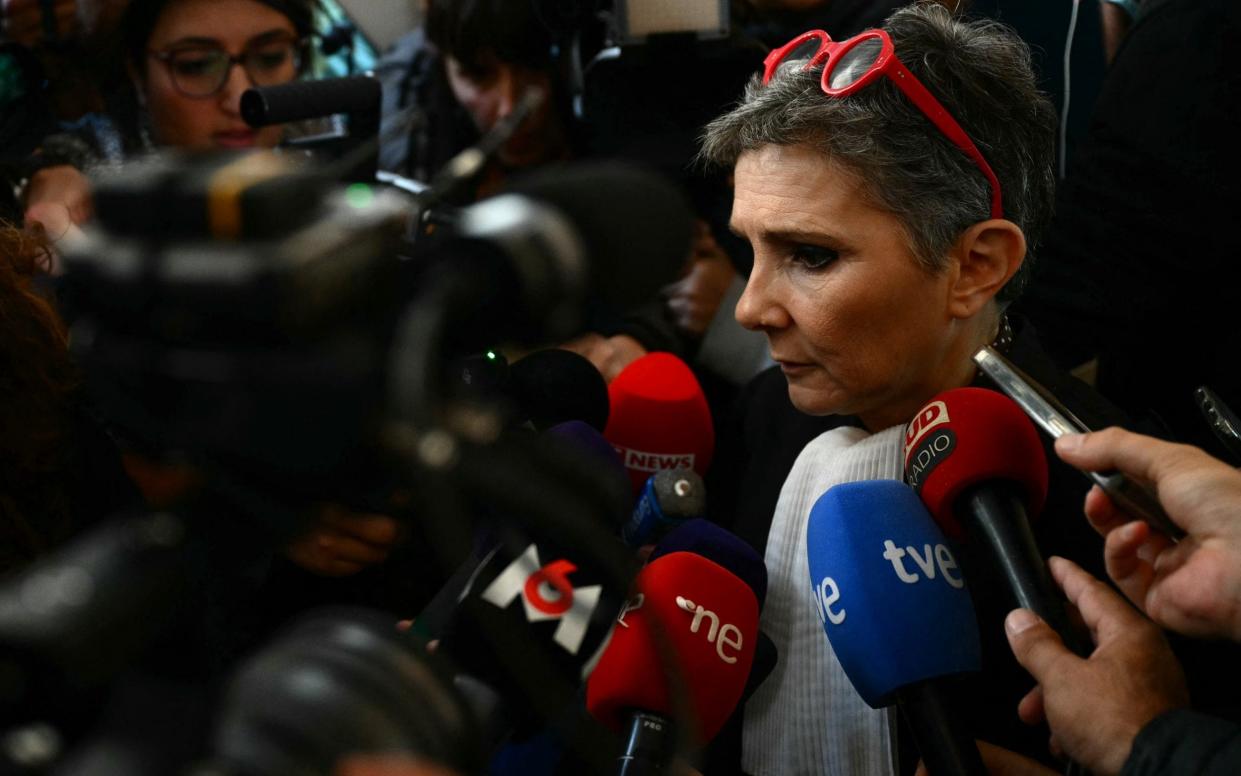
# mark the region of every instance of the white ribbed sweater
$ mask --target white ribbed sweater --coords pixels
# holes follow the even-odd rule
[[[862,429],[846,427],[829,430],[809,443],[797,458],[781,491],[769,532],[765,557],[770,584],[761,619],[762,630],[773,639],[778,651],[777,666],[744,707],[743,769],[756,776],[889,776],[895,772],[895,709],[873,710],[857,695],[833,653],[816,612],[809,575],[806,546],[806,525],[812,505],[830,486],[867,479],[900,479],[903,427],[896,426],[872,435]]]

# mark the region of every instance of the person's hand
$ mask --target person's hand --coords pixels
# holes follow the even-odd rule
[[[319,508],[317,518],[310,530],[285,548],[285,557],[306,570],[323,576],[338,577],[352,575],[367,567],[384,562],[399,536],[399,526],[393,518],[384,515],[354,513],[336,505],[324,505]]]
[[[561,345],[561,348],[575,352],[591,361],[609,383],[631,363],[646,354],[646,349],[635,339],[627,335],[620,335],[605,337],[596,333],[589,333]]]
[[[736,271],[727,255],[714,239],[708,224],[698,219],[696,223],[695,239],[687,271],[681,279],[665,287],[662,292],[666,299],[666,303],[678,327],[699,339],[705,334],[736,275]]]
[[[1057,776],[1057,772],[1035,761],[1009,750],[981,741],[977,741],[978,751],[989,776]],[[915,776],[930,776],[929,771],[924,763],[920,761]]]
[[[1169,517],[1189,534],[1177,544],[1117,508],[1097,486],[1086,495],[1085,511],[1092,525],[1105,537],[1105,557],[1108,573],[1127,596],[1160,625],[1195,637],[1221,636],[1241,641],[1241,472],[1191,446],[1171,444],[1114,428],[1092,434],[1064,437],[1056,442],[1057,453],[1069,464],[1088,470],[1119,470],[1128,477],[1152,485]]]
[[[53,241],[60,240],[74,227],[87,221],[93,215],[93,199],[89,181],[82,172],[69,165],[58,165],[38,170],[32,177],[24,193],[26,211],[24,215],[26,227],[41,226],[49,239]]]
[[[28,48],[33,48],[44,42],[44,29],[41,0],[0,0],[0,34],[15,42]],[[53,6],[56,19],[56,28],[60,39],[72,37],[77,28],[77,0],[54,0]]]
[[[1134,737],[1154,716],[1189,703],[1184,676],[1159,628],[1131,608],[1117,593],[1070,561],[1053,556],[1048,563],[1052,575],[1090,629],[1096,648],[1087,660],[1074,655],[1047,624],[1026,608],[1011,611],[1005,623],[1008,640],[1018,661],[1040,684],[1019,703],[1018,713],[1025,722],[1035,725],[1045,717],[1052,731],[1052,747],[1099,774],[1118,774],[1129,754]]]

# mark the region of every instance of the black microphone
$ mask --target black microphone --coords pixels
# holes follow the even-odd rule
[[[378,136],[381,120],[382,89],[378,80],[371,76],[352,76],[340,78],[298,81],[272,86],[254,87],[243,93],[240,103],[240,112],[245,122],[254,128],[334,115],[344,114],[348,129],[348,145],[335,139],[308,138],[304,143],[292,143],[308,148],[322,147],[334,151],[341,161],[343,179],[366,183],[375,182],[378,168]]]
[[[509,368],[506,394],[514,404],[519,419],[532,425],[541,432],[567,421],[582,421],[602,433],[607,424],[610,408],[607,384],[598,370],[588,359],[572,351],[555,348],[536,351],[514,362]]]
[[[352,76],[340,78],[298,81],[272,86],[254,87],[243,93],[240,104],[242,119],[255,128],[301,120],[341,114],[366,122],[371,116],[378,118],[383,91],[378,80],[371,76]],[[350,130],[356,136],[373,134],[378,128],[377,119],[373,125],[357,126],[351,123]]]
[[[161,513],[110,522],[78,538],[71,544],[10,578],[0,590],[0,722],[20,722],[64,703],[79,703],[83,694],[103,687],[120,673],[159,635],[162,627],[170,621],[182,596],[201,572],[185,520],[172,514]]]
[[[451,678],[451,667],[400,635],[387,615],[360,609],[341,609],[309,616],[245,662],[225,689],[213,746],[216,765],[236,774],[332,774],[340,757],[355,753],[404,753],[472,773],[482,765],[484,753],[478,747],[478,721],[471,700],[477,688],[465,688]]]

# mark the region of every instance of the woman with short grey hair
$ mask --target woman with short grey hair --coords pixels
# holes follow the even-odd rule
[[[990,21],[962,21],[937,4],[898,10],[882,27],[839,42],[824,31],[807,32],[768,55],[764,73],[750,84],[738,106],[706,127],[701,159],[732,168],[736,189],[730,228],[753,246],[754,265],[735,315],[744,326],[765,333],[777,367],[750,384],[713,473],[715,515],[764,553],[771,583],[761,622],[780,655],[775,669],[744,707],[741,765],[749,774],[882,774],[913,771],[893,713],[869,708],[852,688],[824,638],[807,576],[806,522],[814,500],[836,483],[873,479],[901,479],[904,427],[936,393],[980,382],[971,357],[983,345],[994,344],[1090,418],[1117,419],[1089,389],[1052,370],[1019,322],[1011,327],[1003,310],[1018,293],[1053,203],[1054,109],[1036,87],[1028,49],[1010,29]],[[1016,704],[1031,685],[1009,655],[1000,623],[1010,607],[965,547],[963,559],[980,613],[987,678],[981,695],[964,704],[985,725],[969,732],[1047,758],[1046,733],[1022,734]],[[1084,484],[1069,474],[1064,488],[1053,475],[1052,504],[1068,503],[1061,520],[1044,519],[1037,535],[1045,550],[1089,560],[1097,569],[1100,545],[1079,516]],[[709,764],[706,773],[729,772]]]

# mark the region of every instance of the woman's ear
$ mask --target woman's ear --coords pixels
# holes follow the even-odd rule
[[[1014,223],[1003,219],[991,219],[974,225],[962,233],[949,255],[957,265],[957,272],[950,289],[949,311],[954,317],[962,319],[971,317],[981,310],[1019,270],[1025,258],[1027,246],[1023,231]]]

